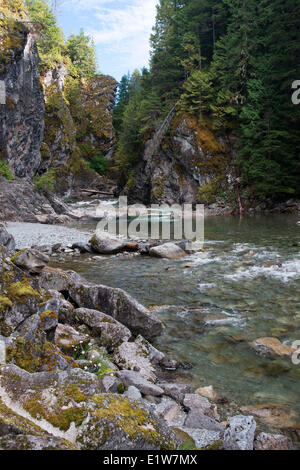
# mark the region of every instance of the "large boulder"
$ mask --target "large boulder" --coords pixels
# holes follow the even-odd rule
[[[34,249],[26,249],[17,253],[12,259],[13,263],[20,268],[27,271],[32,274],[40,274],[43,269],[49,263],[50,259],[48,256]]]
[[[8,254],[10,254],[14,253],[15,249],[16,246],[15,241],[12,235],[8,233],[3,224],[0,224],[0,245],[5,246],[3,247],[7,250]]]
[[[100,235],[96,233],[92,238],[90,241],[93,251],[100,254],[108,255],[115,254],[119,253],[125,249],[125,242],[120,239],[115,238],[107,236],[105,236],[102,234]]]
[[[256,422],[252,416],[237,415],[228,419],[228,423],[224,435],[223,446],[225,450],[253,450],[254,442],[254,435],[256,427]]]
[[[150,248],[149,254],[153,257],[175,259],[181,258],[187,255],[187,253],[174,243],[165,243],[165,244],[158,246]]]
[[[82,450],[172,450],[178,448],[180,442],[164,421],[157,417],[153,412],[142,407],[136,402],[118,395],[106,394],[101,393],[101,383],[95,375],[76,369],[70,371],[30,374],[15,366],[3,366],[0,373],[1,396],[7,407],[12,403],[17,403],[17,413],[24,416],[41,428],[48,431],[53,437],[65,439]]]
[[[66,273],[59,271],[53,272],[53,270],[49,271],[45,269],[38,280],[41,287],[47,290],[52,289],[67,294],[68,298],[79,307],[101,311],[117,320],[121,323],[126,326],[136,335],[140,334],[149,341],[163,332],[163,325],[161,321],[149,311],[123,290],[94,284],[87,281],[76,273],[71,271]]]

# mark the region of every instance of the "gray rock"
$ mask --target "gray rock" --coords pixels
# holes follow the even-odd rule
[[[25,249],[18,254],[13,257],[13,263],[20,268],[25,270],[32,274],[37,273],[41,273],[44,267],[48,264],[50,260],[48,256],[36,250],[32,249]]]
[[[116,349],[114,355],[113,359],[116,364],[122,369],[133,370],[137,370],[143,378],[152,382],[155,382],[156,380],[155,370],[148,357],[146,350],[143,350],[140,346],[133,342],[124,342]]]
[[[43,272],[39,279],[40,286],[47,290],[51,289],[62,292],[63,291],[67,292],[72,301],[80,307],[97,310],[100,305],[101,311],[112,317],[127,327],[136,335],[140,334],[148,340],[150,340],[161,334],[163,330],[162,322],[123,290],[90,283],[76,273],[72,272],[65,273],[61,272]]]
[[[263,432],[258,435],[255,439],[254,444],[254,450],[296,450],[291,440],[287,437],[283,435],[268,434]]]
[[[104,392],[109,393],[118,393],[120,384],[121,384],[121,380],[116,377],[113,375],[106,375],[100,379],[101,385],[103,389]]]
[[[160,416],[167,422],[169,426],[183,426],[186,419],[186,414],[180,406],[173,400],[167,397],[163,396],[159,403],[154,405],[153,408],[156,414]]]
[[[11,254],[15,252],[16,245],[15,242],[14,237],[10,234],[8,233],[3,224],[0,224],[0,245],[3,245],[6,250],[7,250],[8,254]]]
[[[163,389],[165,394],[182,404],[183,404],[184,398],[186,394],[190,394],[191,390],[190,386],[186,384],[182,384],[162,383],[156,384]]]
[[[144,338],[140,335],[135,339],[135,344],[140,348],[142,348],[151,363],[155,364],[159,364],[164,360],[165,356],[165,354],[158,350],[153,346]]]
[[[190,411],[199,411],[205,415],[208,416],[213,419],[219,420],[219,416],[217,412],[216,406],[211,404],[207,398],[194,394],[186,394],[183,403],[186,408]]]
[[[10,166],[17,177],[33,177],[38,169],[41,161],[41,154],[40,150],[44,131],[44,113],[45,109],[43,91],[40,82],[38,69],[39,57],[34,33],[30,31],[25,21],[18,30],[20,41],[16,41],[16,47],[11,49],[10,59],[5,67],[1,66],[0,74],[5,83],[6,89],[6,106],[0,106],[0,142]]]
[[[123,395],[130,399],[140,401],[142,400],[142,396],[139,390],[134,386],[129,386],[128,388]]]
[[[117,375],[124,384],[127,387],[132,385],[136,387],[142,394],[146,395],[159,396],[163,395],[163,390],[159,387],[153,384],[145,379],[138,373],[134,371],[128,370],[124,370],[117,372]]]
[[[83,345],[89,341],[89,337],[85,335],[81,334],[72,327],[68,325],[58,324],[55,333],[55,343],[57,347],[66,352],[68,352],[77,346],[82,344]]]
[[[119,253],[125,249],[125,245],[124,241],[121,240],[116,238],[108,237],[104,237],[103,234],[99,235],[96,232],[90,241],[93,251],[100,254],[115,254]]]
[[[256,427],[256,422],[252,416],[237,415],[228,419],[228,423],[224,435],[223,445],[225,450],[253,450],[254,440],[254,435]]]
[[[72,249],[77,249],[81,252],[79,253],[92,253],[92,250],[90,244],[81,242],[77,242],[72,245]]]
[[[185,423],[184,423],[186,427],[191,428],[200,429],[198,428],[214,431],[221,432],[225,430],[225,426],[221,425],[220,423],[206,415],[204,415],[201,411],[197,410],[194,410],[189,412],[187,417]]]
[[[175,259],[184,257],[186,254],[181,248],[174,243],[166,243],[164,244],[156,247],[152,247],[149,252],[150,256],[155,257],[162,258]]]
[[[91,334],[96,334],[100,336],[101,345],[108,348],[110,350],[115,348],[121,343],[126,341],[132,337],[131,333],[128,328],[127,328],[119,322],[110,316],[96,310],[82,308],[78,308],[73,313],[73,322],[81,323],[86,325],[93,330],[92,331]]]

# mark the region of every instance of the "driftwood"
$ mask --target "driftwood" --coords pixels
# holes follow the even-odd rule
[[[80,191],[85,192],[91,195],[95,195],[97,194],[110,196],[114,196],[114,194],[109,192],[94,190],[89,190],[83,189]]]

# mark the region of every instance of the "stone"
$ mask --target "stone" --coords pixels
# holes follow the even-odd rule
[[[203,414],[200,410],[196,409],[195,410],[189,411],[189,412],[185,421],[184,425],[189,428],[194,429],[192,428],[199,429],[204,429],[214,431],[221,432],[225,430],[225,426],[224,426],[215,420],[206,415]]]
[[[130,399],[140,401],[142,400],[142,395],[140,391],[135,387],[133,386],[129,386],[127,390],[124,392],[123,396],[125,396]]]
[[[283,435],[270,434],[262,432],[256,438],[254,442],[254,450],[296,450],[291,440],[287,437]]]
[[[290,347],[281,343],[277,338],[267,337],[265,338],[260,338],[251,343],[252,347],[258,352],[264,354],[274,356],[290,356],[296,352],[296,349]]]
[[[110,350],[112,350],[123,342],[127,341],[132,337],[130,330],[113,318],[99,311],[90,309],[80,308],[74,310],[73,315],[73,321],[87,325],[92,330],[91,333],[92,335],[96,333],[100,338],[100,342],[102,346],[106,347]]]
[[[41,273],[50,260],[48,256],[34,249],[25,249],[13,256],[12,261],[18,267],[27,271],[32,274],[37,274]]]
[[[226,398],[218,394],[214,389],[212,385],[211,386],[203,387],[198,388],[194,393],[207,398],[213,402],[217,403],[219,402],[223,402],[221,403],[227,402]]]
[[[65,352],[69,352],[77,346],[82,344],[83,345],[89,342],[89,337],[81,334],[72,327],[68,325],[58,324],[55,333],[55,345]]]
[[[8,254],[11,254],[15,252],[15,250],[16,246],[15,241],[12,235],[8,233],[4,225],[2,224],[0,224],[0,245],[2,245],[6,250]]]
[[[119,379],[113,375],[104,375],[100,380],[102,389],[103,388],[104,393],[118,393],[119,391],[119,387],[121,383],[120,379]]]
[[[166,383],[158,383],[157,385],[163,389],[165,394],[170,397],[177,401],[178,403],[183,404],[184,399],[185,395],[190,393],[191,392],[191,388],[188,384]]]
[[[155,403],[152,405],[155,413],[162,417],[168,424],[170,426],[183,426],[186,418],[186,414],[183,410],[181,406],[180,406],[173,400],[168,397],[163,396],[159,403]]]
[[[0,377],[1,399],[6,407],[19,416],[21,422],[24,415],[31,426],[48,432],[51,436],[66,440],[81,450],[176,450],[180,445],[180,441],[163,420],[156,416],[153,412],[142,407],[138,402],[119,395],[105,394],[101,392],[101,384],[96,376],[78,369],[63,372],[39,373],[31,374],[13,365],[2,366]]]
[[[130,331],[136,335],[140,334],[148,340],[150,340],[162,334],[163,328],[162,322],[153,314],[123,290],[90,283],[74,272],[63,273],[60,272],[52,273],[44,271],[39,278],[39,283],[41,287],[47,290],[51,289],[62,292],[67,292],[69,298],[80,307],[89,309],[100,310],[127,327]]]
[[[79,242],[77,242],[73,244],[71,248],[74,250],[77,249],[83,254],[86,253],[92,253],[92,251],[91,246],[87,243]]]
[[[146,350],[144,350],[137,344],[133,342],[124,342],[116,349],[113,358],[114,362],[122,369],[133,370],[138,370],[139,374],[145,379],[151,382],[155,382],[156,380],[155,370],[148,357]]]
[[[165,392],[161,388],[145,379],[137,372],[129,370],[122,370],[117,373],[117,377],[119,377],[126,387],[133,385],[144,395],[161,396]]]
[[[91,245],[93,251],[97,253],[107,255],[120,253],[120,252],[124,251],[125,247],[125,245],[124,241],[119,239],[107,236],[100,234],[100,235],[96,232],[90,241]]]
[[[200,395],[194,394],[186,394],[183,403],[185,407],[186,408],[190,411],[194,411],[196,410],[201,412],[205,415],[210,417],[213,419],[219,420],[219,415],[218,415],[216,406],[211,404],[207,398],[199,396]]]
[[[252,416],[237,415],[228,419],[227,427],[224,434],[223,444],[224,450],[253,450],[254,442],[254,435],[256,427],[256,422]]]
[[[174,243],[166,243],[164,244],[156,247],[152,247],[149,252],[150,256],[155,257],[161,258],[176,259],[186,256],[186,254],[184,250],[183,250],[178,246]]]
[[[135,340],[135,344],[141,349],[143,349],[144,352],[147,356],[150,362],[154,364],[159,364],[164,360],[165,356],[165,354],[158,350],[152,345],[144,338],[140,335],[139,334]]]

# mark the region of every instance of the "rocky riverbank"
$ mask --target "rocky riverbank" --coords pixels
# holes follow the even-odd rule
[[[15,254],[15,241],[2,226],[0,236],[1,249],[0,264],[0,342],[7,358],[0,371],[0,448],[5,449],[170,449],[292,449],[293,445],[288,437],[260,431],[253,416],[258,416],[262,409],[234,415],[226,397],[218,395],[211,386],[192,391],[189,384],[166,381],[164,371],[177,368],[176,359],[167,357],[150,344],[152,340],[163,333],[163,324],[155,315],[122,290],[88,282],[77,274],[47,267],[49,258],[39,251],[26,249]]]

